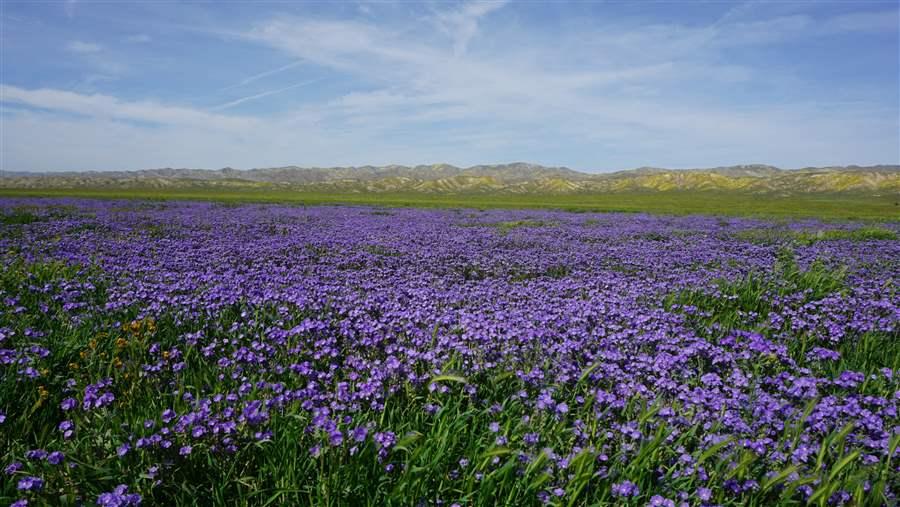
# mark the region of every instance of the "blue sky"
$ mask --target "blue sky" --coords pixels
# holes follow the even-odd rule
[[[795,167],[810,165],[900,163],[900,13],[897,2],[536,2],[232,2],[4,1],[0,12],[2,55],[0,82],[2,165],[5,170],[106,170],[166,167],[245,168],[290,165],[313,166],[451,163],[456,165],[524,161],[605,172],[641,166],[696,167],[750,163]]]

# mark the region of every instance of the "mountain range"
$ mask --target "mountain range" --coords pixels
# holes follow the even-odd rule
[[[646,167],[623,171],[597,174],[581,172],[564,167],[553,167],[517,162],[508,164],[480,165],[464,168],[446,164],[407,166],[398,165],[319,168],[306,168],[294,166],[240,170],[226,167],[218,170],[167,168],[135,171],[27,173],[23,172],[7,172],[0,176],[0,188],[53,189],[82,188],[124,189],[139,188],[178,189],[182,188],[273,189],[315,192],[350,193],[378,192],[389,193],[465,194],[470,193],[533,194],[560,194],[671,191],[727,191],[789,195],[801,193],[847,193],[877,195],[900,195],[900,165],[813,167],[787,170],[760,164],[694,169],[670,169]]]

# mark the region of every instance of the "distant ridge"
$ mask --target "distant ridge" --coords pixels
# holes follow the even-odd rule
[[[113,188],[271,188],[340,193],[391,192],[411,192],[437,194],[493,193],[514,194],[562,194],[612,192],[701,190],[785,194],[808,193],[848,193],[887,194],[900,193],[900,165],[811,167],[791,170],[760,164],[678,170],[650,167],[600,174],[590,174],[563,167],[550,167],[521,162],[507,164],[483,165],[462,168],[446,164],[407,166],[398,165],[320,168],[292,166],[241,170],[228,167],[216,170],[173,168],[131,171],[40,173],[6,172],[0,180],[1,188]]]

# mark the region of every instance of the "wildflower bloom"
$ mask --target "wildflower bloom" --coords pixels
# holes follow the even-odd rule
[[[42,460],[46,458],[48,454],[47,450],[41,449],[34,449],[26,451],[25,456],[27,459],[34,460]]]
[[[703,487],[697,488],[697,496],[700,500],[705,501],[709,501],[712,496],[712,492],[709,488]]]
[[[284,426],[304,421],[297,439],[298,459],[343,458],[351,470],[377,455],[377,471],[401,482],[417,476],[404,459],[388,460],[399,439],[388,427],[411,431],[439,423],[476,437],[461,455],[446,456],[453,464],[434,499],[450,500],[471,481],[483,480],[509,459],[520,481],[531,464],[548,478],[535,494],[540,501],[559,504],[581,458],[590,459],[598,484],[612,484],[610,492],[589,486],[575,502],[596,503],[602,495],[614,504],[708,504],[722,495],[751,503],[768,499],[760,486],[780,471],[796,466],[796,479],[821,475],[817,460],[826,437],[848,426],[847,442],[860,452],[852,475],[868,493],[878,484],[877,464],[886,460],[900,400],[896,374],[879,355],[861,359],[848,352],[862,340],[888,344],[896,329],[897,302],[882,290],[899,275],[894,241],[827,241],[793,246],[797,266],[789,266],[774,245],[745,240],[743,233],[777,227],[790,240],[807,222],[779,224],[739,218],[630,216],[506,210],[479,211],[403,210],[388,216],[369,208],[250,206],[234,209],[208,203],[130,204],[68,200],[72,215],[16,230],[21,237],[0,236],[0,250],[73,265],[90,259],[104,276],[84,272],[71,279],[3,288],[3,308],[60,324],[58,316],[100,327],[79,364],[47,372],[57,342],[38,329],[1,329],[0,363],[34,396],[59,396],[59,419],[48,420],[49,450],[33,449],[6,467],[12,485],[39,468],[45,491],[62,479],[91,504],[80,474],[66,475],[76,456],[51,449],[69,449],[75,430],[84,441],[112,442],[121,461],[154,463],[140,485],[148,491],[165,476],[167,486],[154,490],[154,502],[179,503],[186,460],[249,460],[246,450],[292,432]],[[640,488],[622,472],[662,427],[672,456],[656,470],[639,470]],[[816,272],[816,258],[841,266],[839,289],[800,286],[790,273]],[[754,466],[726,481],[720,472],[743,453],[752,453]],[[739,293],[749,272],[771,290],[743,301]],[[127,503],[134,493],[122,485],[96,500],[112,505]],[[844,478],[827,503],[848,503]],[[134,397],[155,388],[152,414]],[[459,426],[452,420],[460,402],[472,417]],[[123,324],[108,322],[132,308],[141,313]],[[5,422],[29,419],[14,403]],[[815,493],[818,483],[797,488],[798,499]],[[802,354],[792,347],[799,335],[810,345]],[[726,445],[700,463],[699,456],[723,441]],[[71,376],[57,394],[48,382]],[[497,445],[510,455],[480,457]],[[796,433],[787,447],[778,439],[787,429]],[[149,238],[147,222],[168,229]],[[429,431],[409,448],[431,445]],[[6,213],[17,201],[0,199],[0,213]],[[725,326],[716,311],[735,310]],[[516,387],[487,388],[495,380]],[[102,291],[86,286],[102,280]],[[48,383],[41,391],[32,377]]]
[[[351,431],[351,438],[356,442],[364,442],[368,434],[368,429],[362,426],[359,426]]]
[[[26,476],[19,480],[17,486],[17,490],[28,491],[38,491],[42,489],[44,484],[43,479],[35,476]]]
[[[651,507],[675,507],[675,502],[672,500],[666,498],[659,495],[654,495],[650,500],[650,501],[647,505]]]
[[[142,499],[140,495],[135,493],[128,493],[128,487],[125,485],[118,485],[113,491],[100,494],[95,504],[105,507],[122,507],[139,505],[141,503]]]
[[[393,432],[388,431],[384,432],[379,432],[374,435],[374,440],[379,449],[378,454],[379,459],[384,460],[392,449],[397,440],[396,436]]]
[[[611,489],[613,496],[626,497],[630,497],[637,496],[640,492],[638,487],[630,481],[626,480],[621,482],[613,484]]]
[[[386,448],[390,449],[394,444],[397,440],[395,434],[392,432],[389,431],[385,432],[379,432],[374,435],[374,439],[377,444],[380,448]]]
[[[67,420],[61,422],[58,426],[58,430],[62,432],[64,439],[68,439],[72,437],[74,432],[74,422]]]

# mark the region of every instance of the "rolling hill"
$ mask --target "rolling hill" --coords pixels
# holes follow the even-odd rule
[[[698,169],[670,169],[647,167],[610,173],[593,174],[576,171],[563,167],[547,167],[524,162],[462,168],[444,164],[409,166],[400,165],[320,168],[306,168],[294,166],[240,170],[229,168],[214,170],[169,168],[133,171],[41,173],[7,172],[0,180],[0,189],[188,189],[213,188],[223,189],[290,190],[301,192],[363,193],[481,194],[538,195],[691,191],[720,191],[768,195],[831,194],[900,195],[900,165],[821,167],[786,170],[766,165],[744,165]]]

